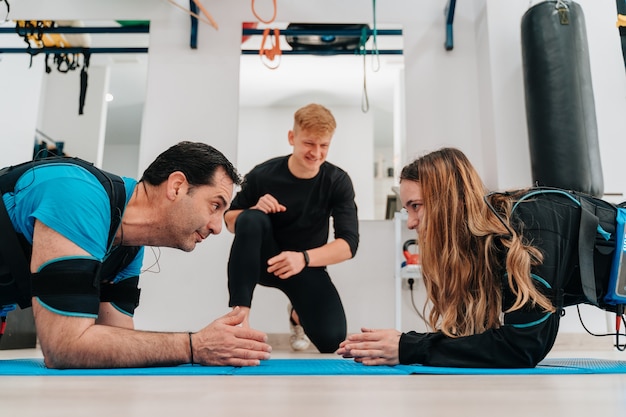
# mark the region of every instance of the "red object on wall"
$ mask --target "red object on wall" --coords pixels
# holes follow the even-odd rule
[[[256,29],[258,25],[258,22],[243,22],[242,25],[242,29]],[[243,43],[248,39],[250,38],[250,35],[242,35],[242,43]]]

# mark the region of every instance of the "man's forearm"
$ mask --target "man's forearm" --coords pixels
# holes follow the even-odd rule
[[[189,348],[189,338],[187,333],[163,333],[139,331],[128,328],[96,324],[93,319],[59,315],[47,309],[40,304],[37,298],[33,298],[33,309],[38,336],[47,366],[53,368],[103,368],[157,366],[162,365],[176,365],[188,362],[191,356]]]
[[[63,343],[58,341],[50,343],[46,346],[42,343],[46,366],[53,368],[112,368],[162,366],[172,366],[190,362],[191,354],[188,333],[167,333],[147,332],[100,325],[92,325],[77,339],[70,343]]]

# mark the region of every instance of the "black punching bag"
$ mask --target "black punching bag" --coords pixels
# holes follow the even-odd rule
[[[581,7],[575,2],[562,0],[542,2],[530,8],[522,17],[522,53],[527,121],[533,182],[541,186],[550,186],[579,191],[599,197],[603,195],[604,189],[588,50],[584,17]]]

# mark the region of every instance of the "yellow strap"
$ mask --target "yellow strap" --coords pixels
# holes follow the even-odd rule
[[[39,48],[46,47],[52,47],[67,48],[72,46],[70,44],[62,34],[52,33],[44,33],[40,35],[38,32],[38,28],[50,28],[54,27],[54,22],[49,20],[45,21],[37,21],[33,20],[29,21],[19,20],[15,22],[18,27],[28,29],[32,32],[28,34],[27,33],[26,38],[31,46]]]
[[[618,14],[618,18],[616,24],[617,27],[626,27],[626,15],[624,15]]]

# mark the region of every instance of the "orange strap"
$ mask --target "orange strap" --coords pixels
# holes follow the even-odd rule
[[[217,24],[210,14],[204,7],[199,0],[193,0],[198,7],[201,11],[204,17],[199,15],[184,7],[179,4],[174,0],[168,0],[169,3],[177,7],[197,19],[212,26],[214,29],[218,30],[218,26]]]
[[[268,24],[272,23],[275,19],[277,14],[277,0],[273,0],[273,4],[274,10],[273,15],[271,19],[267,21],[262,19],[256,12],[255,7],[255,0],[252,0],[251,6],[253,15],[260,21],[264,23]]]
[[[211,15],[202,4],[199,0],[193,0],[193,1],[210,23],[217,31],[218,27],[218,26],[214,19],[213,19]]]
[[[276,28],[273,29],[274,41],[269,40],[272,44],[272,48],[265,48],[266,41],[269,36],[271,28],[264,28],[261,46],[259,50],[259,54],[261,58],[266,57],[272,62],[276,56],[281,56],[282,54],[279,43],[280,30]]]

